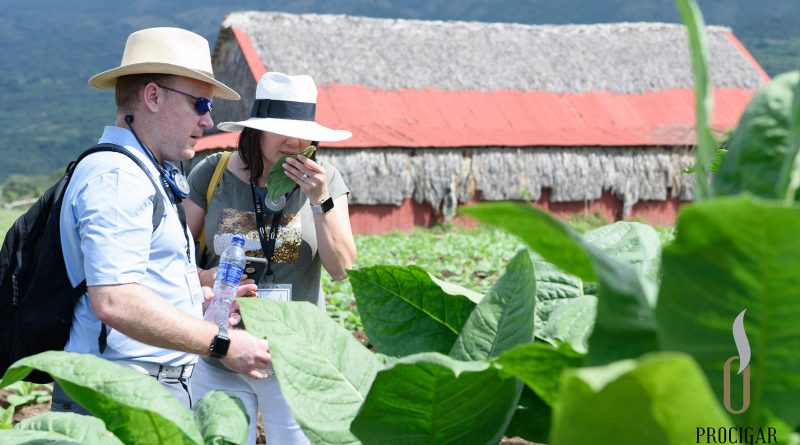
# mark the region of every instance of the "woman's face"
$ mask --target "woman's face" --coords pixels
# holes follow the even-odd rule
[[[303,151],[309,146],[311,141],[290,137],[263,131],[261,133],[261,152],[266,164],[273,165],[278,162],[281,156],[293,156]]]

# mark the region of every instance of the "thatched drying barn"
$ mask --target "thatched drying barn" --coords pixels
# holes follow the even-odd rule
[[[319,86],[318,121],[327,126],[352,130],[352,140],[324,145],[320,155],[340,169],[351,190],[351,219],[356,233],[376,233],[425,225],[452,215],[457,204],[478,200],[532,200],[555,212],[599,211],[611,219],[637,216],[658,224],[672,224],[679,203],[691,199],[694,179],[679,172],[693,163],[694,125],[693,83],[684,27],[675,24],[637,23],[556,26],[382,19],[334,15],[241,12],[225,17],[213,55],[215,75],[242,94],[243,101],[215,103],[215,122],[248,117],[257,80],[266,70],[313,75]],[[734,126],[753,92],[769,78],[727,28],[709,26],[707,34],[714,99],[713,127],[720,133]],[[220,133],[206,136],[198,148],[212,150],[234,146],[236,135]]]

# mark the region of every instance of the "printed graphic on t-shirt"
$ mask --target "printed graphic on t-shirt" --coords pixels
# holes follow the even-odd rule
[[[245,250],[247,256],[264,258],[257,229],[255,213],[251,211],[245,211],[229,208],[225,208],[222,213],[222,217],[214,238],[214,250],[218,256],[229,246],[233,236],[238,234],[245,237]],[[300,255],[300,247],[302,240],[302,233],[299,215],[284,213],[281,218],[276,239],[276,246],[273,258],[273,263],[298,263]],[[271,221],[267,221],[266,233],[269,234]]]

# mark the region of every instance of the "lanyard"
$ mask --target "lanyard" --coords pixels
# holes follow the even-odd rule
[[[258,232],[263,253],[267,262],[267,268],[265,276],[272,276],[272,281],[275,281],[275,275],[271,268],[272,261],[275,251],[276,240],[280,221],[283,213],[283,209],[276,212],[269,212],[265,211],[263,201],[259,195],[256,188],[255,183],[251,181],[250,183],[254,204]],[[270,213],[272,217],[269,233],[267,236],[265,224],[266,213]],[[286,197],[288,202],[288,196],[291,192]]]
[[[190,249],[190,241],[188,236],[187,225],[184,207],[182,199],[173,192],[168,183],[164,177],[164,173],[162,173],[161,178],[164,188],[170,198],[170,201],[175,205],[183,231],[184,237],[186,241],[186,253],[189,264],[192,264]]]

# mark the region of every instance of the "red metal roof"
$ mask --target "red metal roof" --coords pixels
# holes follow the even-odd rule
[[[438,147],[513,146],[625,146],[694,144],[694,92],[689,89],[674,89],[642,94],[618,94],[602,91],[579,94],[557,94],[538,91],[525,92],[509,90],[493,91],[383,90],[351,85],[330,84],[319,87],[317,121],[327,127],[353,131],[353,137],[347,141],[324,144],[333,147]],[[720,131],[734,127],[754,91],[728,88],[713,90],[714,108],[712,127]],[[197,150],[235,145],[236,134],[218,134],[205,137],[198,143]]]
[[[412,89],[384,90],[357,85],[327,84],[319,86],[317,121],[327,127],[351,130],[354,136],[347,141],[324,144],[333,147],[466,147],[489,146],[599,146],[694,145],[694,93],[692,89],[669,89],[641,94],[616,94],[606,91],[558,94],[542,91],[499,90],[495,91],[451,91],[432,89]],[[734,127],[755,91],[733,88],[713,89],[714,101],[712,127],[720,132]],[[266,70],[246,33],[234,27],[233,31],[254,78],[259,79]],[[235,146],[237,134],[223,133],[202,138],[196,146],[197,151],[211,148]],[[730,33],[730,39],[761,73],[765,80],[770,79],[736,38]]]

